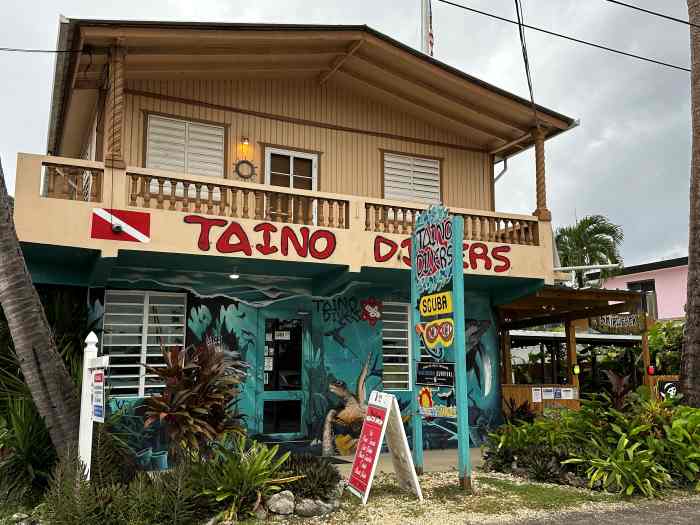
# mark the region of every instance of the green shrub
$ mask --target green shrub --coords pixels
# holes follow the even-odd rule
[[[583,402],[580,411],[565,411],[539,418],[531,423],[506,424],[490,436],[485,446],[484,455],[487,468],[498,471],[525,474],[533,479],[567,483],[585,476],[591,487],[631,495],[636,493],[651,497],[656,496],[670,485],[685,487],[694,485],[700,490],[700,409],[678,406],[673,400],[663,401],[652,398],[646,386],[627,396],[619,410],[614,408],[615,402],[605,394]]]
[[[59,462],[52,477],[45,499],[45,518],[48,523],[62,525],[159,525],[163,524],[178,525],[191,525],[204,521],[214,513],[214,509],[198,493],[198,485],[193,474],[191,462],[183,462],[153,478],[141,471],[128,484],[118,483],[103,483],[87,482],[84,467],[78,460],[75,454],[70,454],[66,459]]]
[[[128,484],[135,476],[138,469],[134,454],[129,448],[125,441],[120,438],[118,434],[113,433],[110,424],[106,423],[94,426],[93,443],[91,463],[91,481],[101,487],[110,486],[116,484]]]
[[[328,459],[308,454],[292,454],[284,465],[285,471],[291,476],[303,476],[298,479],[289,483],[285,487],[293,492],[296,497],[327,500],[331,498],[341,479],[339,471]]]
[[[296,477],[282,477],[283,467],[289,456],[289,452],[278,456],[278,446],[268,447],[266,444],[235,435],[221,442],[213,444],[213,454],[207,461],[201,460],[193,465],[194,475],[200,485],[200,494],[206,498],[212,506],[218,506],[223,517],[230,519],[252,515],[264,498],[279,489],[279,484],[288,483],[297,479]]]
[[[39,414],[33,402],[26,399],[15,399],[7,402],[4,425],[0,425],[0,449],[6,450],[6,456],[0,459],[0,478],[5,486],[5,490],[16,495],[22,494],[30,499],[35,499],[46,489],[51,472],[56,462],[56,454],[43,418]]]

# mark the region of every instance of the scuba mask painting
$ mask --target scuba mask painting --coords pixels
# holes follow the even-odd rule
[[[454,320],[449,318],[434,320],[426,323],[416,324],[416,332],[421,336],[426,347],[434,357],[438,357],[433,353],[439,346],[441,355],[443,349],[451,346],[454,340],[455,331]]]

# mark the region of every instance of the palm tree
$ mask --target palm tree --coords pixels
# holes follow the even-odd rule
[[[14,226],[12,208],[4,179],[2,167],[0,162],[0,305],[4,313],[24,380],[40,415],[44,418],[53,443],[60,453],[77,444],[77,431],[79,424],[80,403],[75,386],[57,350],[45,313],[26,266]]]
[[[562,267],[620,263],[622,259],[619,252],[619,247],[624,237],[622,227],[612,223],[605,217],[601,215],[592,215],[584,217],[573,225],[556,229],[555,240]],[[584,286],[583,272],[577,272],[577,281],[579,288]]]
[[[690,25],[691,64],[692,155],[691,160],[689,235],[689,261],[687,291],[685,332],[681,360],[681,370],[680,379],[684,402],[691,406],[700,407],[700,286],[698,282],[700,278],[700,31],[697,26],[700,22],[700,0],[687,0]]]

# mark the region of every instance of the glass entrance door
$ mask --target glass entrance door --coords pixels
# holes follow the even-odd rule
[[[303,423],[304,409],[303,346],[304,332],[307,328],[305,319],[296,318],[265,317],[264,322],[264,346],[263,367],[264,387],[262,393],[262,434],[284,439],[297,439],[304,436],[305,430]]]

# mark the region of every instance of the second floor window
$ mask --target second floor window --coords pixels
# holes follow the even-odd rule
[[[146,147],[146,158],[145,167],[213,177],[223,177],[225,173],[225,127],[150,114],[147,118]]]
[[[265,184],[293,189],[310,190],[317,190],[318,155],[314,153],[295,151],[270,147],[266,147],[265,152]],[[270,216],[273,220],[284,222],[292,222],[297,214],[301,213],[303,217],[298,217],[299,222],[304,222],[310,218],[315,224],[315,208],[308,200],[302,199],[299,204],[293,203],[291,209],[289,199],[284,196],[272,195],[266,205],[269,206]]]
[[[429,158],[403,155],[387,152],[383,152],[383,177],[384,199],[415,202],[425,204],[434,204],[441,202],[440,169],[440,160]]]

